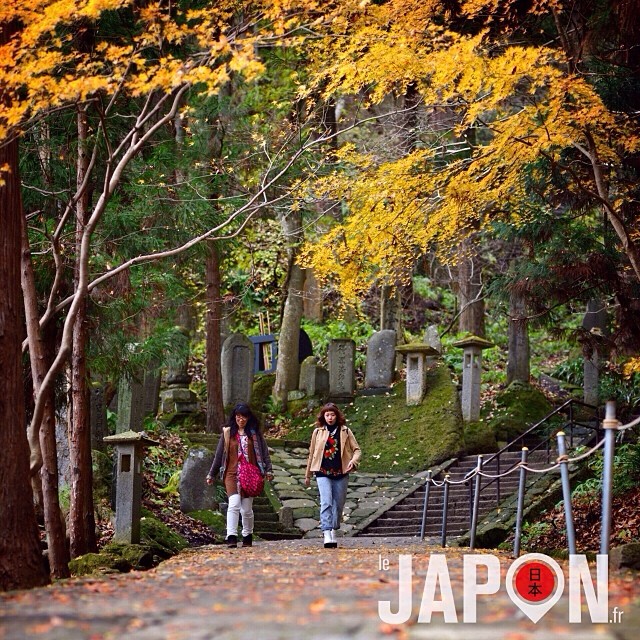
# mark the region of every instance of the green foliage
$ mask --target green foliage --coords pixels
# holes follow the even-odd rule
[[[529,547],[530,543],[542,535],[549,533],[551,529],[551,523],[543,521],[529,522],[525,521],[522,526],[521,541],[522,547],[527,548]]]
[[[156,482],[162,486],[166,486],[170,481],[176,472],[176,461],[172,460],[167,454],[166,450],[161,446],[149,446],[145,452],[146,454],[144,464],[146,470],[152,473]]]
[[[159,492],[166,495],[178,495],[179,491],[179,484],[181,475],[181,471],[177,470],[172,474],[167,482],[166,486],[160,489]]]
[[[620,367],[610,362],[605,362],[601,367],[600,371],[599,392],[600,402],[604,403],[608,400],[615,400],[619,408],[619,414],[629,413],[640,406],[640,373],[633,373],[628,376],[624,375]],[[568,358],[557,365],[552,373],[553,377],[579,387],[583,386],[584,374],[584,359],[580,357]]]
[[[616,447],[613,469],[613,494],[620,494],[635,487],[640,479],[640,444],[623,444]],[[584,499],[593,499],[599,495],[602,485],[602,476],[604,465],[603,451],[599,451],[589,459],[588,466],[593,476],[576,485],[571,495]]]
[[[577,358],[569,358],[557,364],[551,374],[555,378],[576,386],[582,386],[584,378],[584,359],[581,357]]]

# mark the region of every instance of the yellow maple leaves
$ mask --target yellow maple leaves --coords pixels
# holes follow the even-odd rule
[[[112,96],[115,91],[137,97],[156,91],[167,93],[177,88],[196,84],[206,93],[213,93],[227,80],[231,71],[252,79],[262,72],[263,66],[257,56],[257,42],[273,36],[273,28],[267,21],[250,29],[239,29],[235,16],[242,14],[244,4],[229,0],[205,3],[200,9],[183,12],[181,8],[158,0],[142,4],[126,0],[25,0],[21,2],[10,2],[0,10],[0,24],[19,24],[12,39],[0,46],[0,86],[5,96],[5,107],[0,115],[0,140],[18,129],[19,124],[58,106],[86,100],[100,93]],[[128,23],[128,30],[110,30],[109,22],[102,20],[107,13],[119,13],[119,20]],[[247,13],[265,10],[259,3],[246,2]],[[271,12],[271,3],[265,3]]]
[[[581,173],[579,188],[596,193],[595,168],[618,165],[623,154],[639,148],[640,134],[636,124],[623,114],[610,112],[586,77],[572,75],[561,49],[496,41],[487,30],[469,36],[447,29],[446,15],[439,3],[389,2],[377,6],[365,5],[334,24],[326,39],[312,49],[312,76],[305,87],[304,96],[321,90],[323,97],[364,94],[367,105],[391,104],[390,97],[402,98],[411,86],[419,92],[419,113],[427,122],[441,112],[448,123],[448,134],[425,128],[418,135],[419,154],[413,149],[394,159],[371,157],[366,167],[353,150],[347,162],[347,178],[334,178],[331,196],[341,201],[349,215],[315,244],[309,243],[303,254],[304,264],[335,283],[347,298],[364,292],[372,281],[399,278],[427,248],[436,248],[446,261],[466,235],[487,227],[493,220],[504,218],[517,223],[526,210],[529,176],[540,176],[540,160],[573,178],[563,163],[567,153],[582,156],[581,164],[595,169]],[[469,0],[462,3],[462,11],[474,16],[498,6],[491,0]],[[536,12],[543,6],[555,8],[554,3],[541,0],[531,9]],[[317,183],[324,194],[329,179]],[[500,3],[502,13],[510,12],[508,4]]]

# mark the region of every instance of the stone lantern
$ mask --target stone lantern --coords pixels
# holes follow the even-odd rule
[[[144,446],[158,445],[158,442],[148,438],[144,432],[125,431],[114,435],[103,438],[103,442],[114,446],[116,458],[116,493],[114,541],[123,543],[136,544],[140,542],[140,527],[142,488],[142,467],[144,455]]]
[[[414,343],[403,345],[396,347],[395,351],[405,356],[406,362],[406,404],[409,406],[421,404],[426,390],[426,373],[429,361],[441,354],[433,347],[424,343]]]
[[[463,349],[463,364],[462,393],[461,402],[463,419],[468,422],[477,421],[480,415],[480,402],[482,359],[482,350],[496,346],[492,342],[476,336],[470,336],[454,342],[452,346]]]

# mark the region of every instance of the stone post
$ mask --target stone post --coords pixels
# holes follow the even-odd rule
[[[329,370],[329,395],[332,402],[351,402],[355,394],[355,342],[350,339],[335,339],[330,342],[328,350]]]
[[[482,350],[488,348],[495,346],[493,343],[477,336],[471,336],[453,343],[453,347],[463,348],[463,369],[462,392],[461,402],[463,419],[468,422],[478,421],[480,414],[480,399],[481,383],[482,361]]]
[[[140,521],[142,498],[142,467],[144,456],[144,447],[159,443],[147,437],[144,432],[127,431],[112,436],[104,437],[103,442],[114,446],[116,459],[116,475],[115,522],[114,541],[130,544],[136,544],[140,542]]]
[[[395,351],[405,357],[406,367],[406,402],[407,406],[412,406],[421,404],[426,391],[426,384],[427,358],[434,358],[440,355],[437,350],[429,345],[422,343],[412,343],[396,347]]]
[[[223,403],[226,408],[234,406],[238,402],[250,403],[254,376],[254,346],[248,338],[241,334],[236,333],[230,335],[223,343],[221,358]]]

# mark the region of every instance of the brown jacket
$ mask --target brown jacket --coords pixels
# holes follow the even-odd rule
[[[329,430],[325,427],[317,427],[312,434],[309,450],[309,454],[306,468],[305,481],[310,480],[312,473],[320,470],[326,442],[329,435]],[[357,468],[361,455],[361,450],[353,434],[349,428],[343,425],[340,432],[341,465],[344,471],[349,463],[352,459],[354,463],[354,469]]]
[[[230,427],[224,427],[222,436],[219,439],[214,459],[209,472],[208,477],[214,479],[219,473],[220,479],[224,478],[225,472],[230,456]],[[252,446],[249,447],[249,461],[258,466],[263,475],[272,472],[272,465],[267,445],[262,433],[258,432],[252,436],[251,440]],[[256,453],[256,447],[259,447],[259,453]],[[237,451],[236,453],[236,462],[237,460]]]

